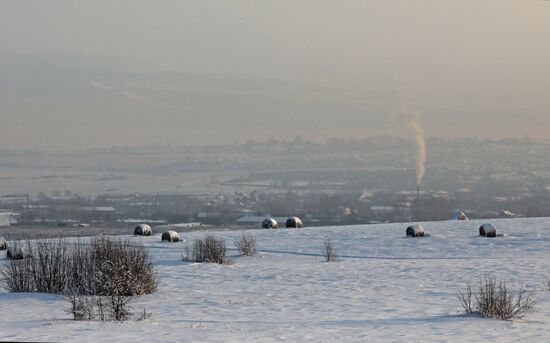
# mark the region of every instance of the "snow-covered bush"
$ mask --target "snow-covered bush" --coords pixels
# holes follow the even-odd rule
[[[464,291],[458,294],[459,301],[463,309],[466,314],[477,313],[484,318],[493,318],[505,320],[522,319],[526,315],[535,311],[535,306],[538,301],[534,297],[534,292],[526,290],[522,288],[516,291],[511,291],[505,281],[499,281],[493,277],[486,277],[481,279],[476,289],[472,289],[470,284]]]
[[[7,248],[7,241],[3,238],[5,237],[0,237],[0,250],[6,250]]]
[[[27,292],[31,289],[33,289],[33,283],[34,281],[31,274],[27,271],[30,270],[30,260],[26,259],[20,260],[10,260],[6,265],[1,271],[0,276],[2,277],[1,282],[2,286],[8,290],[12,292]]]
[[[74,273],[83,276],[72,279],[66,294],[73,309],[85,308],[87,311],[84,319],[98,319],[102,320],[111,319],[120,321],[128,319],[131,308],[131,303],[136,296],[153,293],[157,287],[157,274],[151,262],[148,250],[140,245],[134,245],[128,240],[121,240],[102,236],[93,238],[89,246],[80,245],[74,254]],[[75,321],[80,313],[73,311]]]
[[[95,301],[94,297],[79,295],[67,295],[66,298],[70,303],[71,307],[66,311],[73,315],[73,320],[93,320],[97,318],[96,314],[96,310],[94,302]]]
[[[323,254],[325,257],[325,261],[328,262],[338,262],[339,260],[340,259],[332,242],[330,239],[325,239],[324,244],[323,250]]]
[[[131,241],[112,238],[110,237],[101,236],[92,238],[90,246],[91,248],[92,259],[95,263],[95,268],[94,279],[100,283],[94,291],[102,295],[109,295],[114,292],[127,295],[140,295],[153,293],[157,287],[157,274],[151,261],[148,250],[143,245],[134,245]]]
[[[48,241],[26,242],[27,259],[19,260],[11,260],[2,271],[2,283],[10,292],[38,292],[60,294],[65,296],[71,304],[71,312],[75,319],[91,318],[123,320],[128,317],[130,303],[133,297],[154,292],[157,286],[157,274],[151,262],[148,250],[140,245],[132,245],[129,240],[122,240],[109,237],[94,237],[89,243],[73,242],[63,239]]]
[[[63,239],[57,239],[59,240],[45,241],[26,242],[25,247],[28,252],[27,265],[27,272],[32,276],[33,282],[33,286],[31,291],[45,293],[61,294],[66,290],[70,283],[73,276],[71,276],[71,251],[67,240]]]
[[[240,237],[234,240],[234,245],[241,254],[247,256],[251,256],[255,254],[256,252],[256,238],[251,234],[246,234],[243,232]]]
[[[201,263],[205,262],[209,263],[228,264],[229,260],[226,255],[226,251],[225,240],[220,237],[216,237],[212,235],[209,235],[204,238],[195,240],[190,251],[188,246],[186,253],[183,255],[183,260],[190,262],[197,262]]]

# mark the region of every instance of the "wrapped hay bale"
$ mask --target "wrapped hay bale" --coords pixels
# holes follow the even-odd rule
[[[291,217],[287,219],[285,224],[286,228],[303,228],[303,224],[300,218],[296,217]]]
[[[464,221],[470,220],[469,219],[464,212],[460,211],[455,211],[451,216],[451,220],[455,220]]]
[[[153,235],[152,234],[152,229],[149,225],[145,224],[140,224],[134,228],[134,235],[149,236]]]
[[[492,224],[488,223],[480,226],[479,230],[479,234],[480,236],[489,237],[495,237],[497,236],[496,227]]]
[[[7,248],[7,244],[6,240],[2,237],[0,237],[0,250],[6,250]]]
[[[25,258],[27,254],[25,250],[22,247],[18,246],[9,246],[11,247],[7,247],[7,253],[6,257],[9,259],[14,260],[21,260]]]
[[[264,229],[277,229],[278,227],[278,223],[272,218],[267,218],[262,222],[261,227]]]
[[[412,237],[424,237],[425,233],[425,231],[421,224],[414,224],[409,226],[408,226],[406,230],[406,235]]]
[[[164,232],[161,236],[161,241],[174,242],[179,242],[180,240],[179,234],[176,231],[170,230],[166,232]]]

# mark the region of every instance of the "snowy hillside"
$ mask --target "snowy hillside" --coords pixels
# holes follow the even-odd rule
[[[546,342],[550,339],[550,292],[544,290],[544,279],[550,276],[550,218],[493,220],[502,238],[482,238],[478,236],[479,221],[458,221],[422,223],[429,237],[411,239],[405,237],[406,224],[400,224],[249,231],[256,236],[259,253],[252,257],[239,257],[231,242],[240,232],[219,232],[226,240],[233,264],[225,265],[187,263],[180,261],[183,248],[195,238],[205,236],[203,232],[181,234],[184,243],[161,243],[160,236],[132,238],[148,246],[159,272],[160,285],[157,293],[139,298],[134,307],[135,312],[146,310],[153,315],[147,321],[111,322],[74,322],[64,309],[69,305],[57,296],[40,294],[16,294],[0,293],[0,340],[53,341],[127,342],[132,341],[241,342],[441,342],[449,341]],[[461,315],[456,295],[469,282],[475,283],[487,273],[509,281],[515,286],[524,285],[536,290],[539,300],[538,311],[522,321],[507,322]],[[324,238],[331,239],[342,258],[339,263],[325,263],[321,254]],[[0,264],[5,258],[5,252],[0,252]]]

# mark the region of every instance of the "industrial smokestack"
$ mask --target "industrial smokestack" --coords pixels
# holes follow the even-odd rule
[[[408,127],[416,146],[416,184],[418,188],[421,184],[425,172],[426,150],[426,146],[424,134],[420,122],[421,116],[420,112],[417,111],[409,116]],[[417,194],[420,192],[417,188]]]
[[[421,186],[417,185],[416,192],[416,199],[419,200],[420,198],[420,187]]]

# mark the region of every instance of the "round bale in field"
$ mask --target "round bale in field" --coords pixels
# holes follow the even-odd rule
[[[21,260],[25,258],[26,256],[26,254],[24,250],[19,246],[9,246],[11,247],[7,247],[7,253],[6,257],[9,259],[14,260]]]
[[[303,224],[300,218],[296,217],[291,217],[287,219],[285,224],[286,228],[303,228]]]
[[[497,233],[496,231],[496,227],[492,224],[488,223],[480,226],[479,230],[479,234],[480,236],[489,237],[496,237]]]
[[[172,242],[179,242],[180,240],[179,234],[175,231],[171,230],[168,231],[163,233],[161,237],[162,242],[163,241]]]
[[[152,229],[149,225],[145,224],[140,224],[134,228],[134,235],[149,236],[153,235],[152,234]]]
[[[262,222],[261,227],[264,229],[276,229],[278,228],[278,224],[277,221],[272,218],[267,218]]]
[[[464,212],[460,211],[455,211],[451,216],[451,220],[455,220],[464,221],[470,220],[469,219]]]
[[[406,235],[412,237],[424,237],[424,232],[425,234],[424,228],[419,224],[415,224],[408,226],[406,230]]]
[[[2,237],[0,237],[0,250],[6,250],[7,246],[7,244],[6,240]]]

